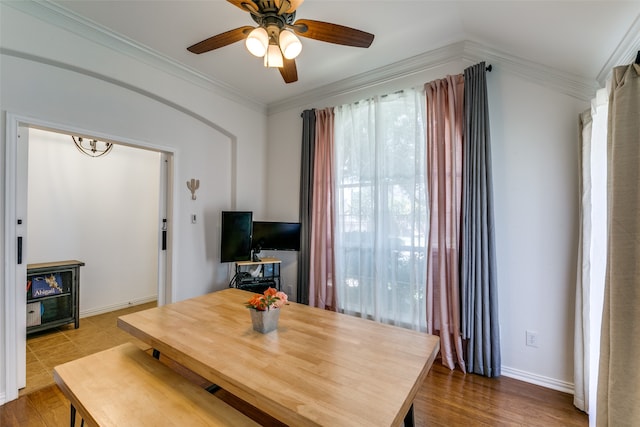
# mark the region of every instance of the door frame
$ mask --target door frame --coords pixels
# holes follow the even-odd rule
[[[158,249],[158,304],[163,305],[173,301],[173,258],[174,240],[172,231],[174,227],[174,200],[173,195],[176,184],[174,180],[174,167],[176,151],[172,148],[112,135],[108,135],[57,123],[7,112],[5,118],[6,129],[5,140],[5,212],[4,231],[5,239],[4,310],[5,366],[4,403],[18,398],[20,380],[18,376],[22,365],[27,362],[18,349],[26,345],[26,331],[21,330],[26,321],[26,305],[20,304],[18,267],[17,263],[18,253],[16,244],[18,235],[17,222],[18,179],[19,171],[27,166],[18,161],[18,136],[20,127],[43,129],[59,133],[89,135],[98,139],[117,141],[127,146],[159,152],[161,169],[160,178],[158,224],[163,224],[162,219],[167,218],[167,245],[165,251]],[[159,242],[161,242],[162,234],[161,226],[158,227]],[[28,218],[22,218],[28,228]],[[26,270],[26,262],[23,256],[23,265]]]

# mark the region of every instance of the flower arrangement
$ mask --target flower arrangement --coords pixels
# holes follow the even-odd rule
[[[254,309],[258,311],[267,311],[273,309],[278,309],[287,303],[288,299],[287,294],[270,287],[261,294],[257,294],[248,301],[245,304],[247,308]]]

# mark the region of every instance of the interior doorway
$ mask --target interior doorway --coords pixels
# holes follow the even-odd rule
[[[83,138],[81,149],[76,146],[81,137],[41,129],[29,128],[27,211],[28,219],[25,257],[27,264],[55,262],[66,260],[79,260],[85,264],[80,270],[80,309],[84,317],[157,300],[158,294],[158,248],[161,244],[158,232],[161,226],[158,210],[160,203],[161,152],[114,143],[106,154],[97,156],[107,143],[102,141],[94,143],[99,151],[93,153],[87,141],[95,140]]]
[[[41,257],[50,257],[51,247],[61,249],[60,257],[69,258],[66,254],[74,250],[73,235],[87,233],[70,231],[74,223],[89,222],[90,215],[84,210],[82,217],[68,218],[72,209],[77,208],[77,202],[100,207],[108,219],[97,220],[94,215],[94,226],[119,240],[107,245],[109,250],[96,255],[101,262],[92,261],[93,265],[112,263],[110,269],[102,283],[100,277],[106,274],[99,269],[91,274],[86,270],[81,272],[81,282],[88,283],[80,291],[80,317],[117,310],[129,305],[142,304],[152,299],[163,305],[171,297],[171,240],[169,230],[171,222],[171,184],[173,161],[173,153],[150,145],[131,141],[121,142],[118,138],[84,134],[84,136],[114,142],[114,150],[133,153],[134,163],[139,161],[142,154],[155,160],[153,180],[123,180],[126,186],[140,185],[149,192],[155,193],[153,215],[145,219],[153,228],[155,248],[143,256],[145,260],[118,258],[123,251],[122,246],[132,246],[122,237],[128,234],[114,225],[104,202],[106,198],[99,195],[105,186],[115,187],[119,178],[126,176],[122,169],[112,171],[110,180],[99,179],[92,187],[96,195],[87,200],[79,195],[77,186],[72,188],[70,197],[60,197],[66,201],[52,205],[27,196],[29,182],[38,171],[29,170],[35,168],[47,169],[46,179],[59,181],[56,171],[61,175],[68,174],[70,168],[52,160],[48,166],[43,168],[42,157],[37,163],[30,161],[38,156],[29,156],[29,144],[43,135],[67,138],[75,151],[70,135],[77,134],[75,130],[7,116],[7,156],[16,158],[15,171],[7,170],[7,188],[16,188],[6,195],[7,231],[6,239],[15,239],[22,243],[7,254],[7,283],[4,301],[15,301],[14,308],[6,313],[7,320],[13,318],[16,322],[6,322],[5,335],[8,345],[6,356],[6,381],[7,401],[17,397],[18,390],[26,385],[26,321],[26,301],[25,292],[19,292],[26,282],[26,266],[30,261],[41,262]],[[147,290],[144,296],[134,294],[110,301],[105,299],[105,295],[112,294],[114,281],[108,278],[121,272],[123,263],[137,263],[152,264],[154,281],[152,294]],[[34,228],[41,213],[29,211],[30,205],[38,205],[39,210],[46,206],[51,208],[50,214],[56,211],[55,221],[49,221],[50,228],[66,233],[56,237],[49,231],[43,239],[29,241],[29,226],[33,218]],[[122,211],[125,206],[129,209],[123,216],[125,220],[136,214],[135,203],[125,203],[116,208]],[[78,245],[80,249],[97,244],[85,235]],[[43,189],[33,191],[43,197]],[[74,176],[67,176],[67,183],[74,180]],[[87,279],[94,285],[90,288]],[[88,178],[84,170],[83,177]],[[88,168],[95,168],[95,163]]]

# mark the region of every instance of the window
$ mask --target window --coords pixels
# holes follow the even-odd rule
[[[336,282],[339,310],[376,320],[421,330],[425,329],[425,306],[426,258],[429,216],[425,174],[424,95],[420,91],[406,90],[400,93],[335,108],[336,186],[337,227],[336,234]]]

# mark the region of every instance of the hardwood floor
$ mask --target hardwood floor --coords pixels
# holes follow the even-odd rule
[[[588,426],[588,416],[573,406],[573,395],[534,385],[506,377],[491,379],[471,374],[466,375],[459,371],[451,371],[436,361],[414,402],[416,425],[421,426],[540,426],[551,427]]]
[[[465,375],[458,371],[450,371],[437,361],[419,391],[414,404],[416,426],[588,426],[588,416],[573,406],[571,395],[505,377],[490,379],[474,375]],[[83,319],[79,329],[64,327],[52,333],[41,334],[28,340],[27,388],[22,390],[19,398],[0,407],[0,427],[56,427],[69,425],[69,403],[54,383],[51,371],[55,365],[129,341],[146,348],[144,344],[116,328],[115,319],[122,314],[154,306],[150,304]],[[233,396],[223,397],[225,393],[221,391],[215,394],[231,403]],[[272,421],[260,419],[260,415],[254,415],[265,425],[277,425]],[[249,409],[246,414],[259,414]],[[236,401],[235,406],[242,406],[242,402]],[[78,419],[76,425],[81,425]]]

